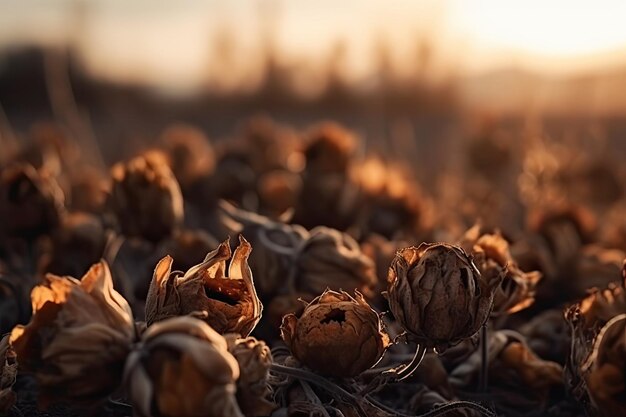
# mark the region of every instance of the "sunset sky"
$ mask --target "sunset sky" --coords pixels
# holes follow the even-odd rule
[[[216,35],[230,32],[233,66],[227,75],[237,82],[258,62],[260,39],[264,27],[271,29],[281,55],[291,62],[308,62],[307,68],[313,68],[326,57],[340,40],[346,47],[346,71],[352,77],[365,79],[372,68],[372,54],[379,42],[391,45],[394,62],[401,71],[410,71],[415,63],[417,39],[428,38],[433,42],[437,63],[471,75],[502,67],[518,66],[545,71],[566,72],[626,63],[626,5],[623,1],[599,0],[594,2],[557,0],[546,1],[458,0],[437,1],[411,0],[377,1],[371,0],[313,1],[306,0],[266,1],[236,0],[219,1],[181,0],[102,0],[82,1],[60,0],[0,0],[0,47],[30,42],[53,44],[72,42],[78,45],[90,69],[103,77],[139,81],[185,89],[195,87],[205,80],[207,68],[217,68],[211,61],[211,41]]]

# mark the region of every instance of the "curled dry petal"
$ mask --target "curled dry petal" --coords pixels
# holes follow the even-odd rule
[[[6,414],[17,401],[17,395],[12,389],[17,377],[17,370],[18,366],[15,353],[9,343],[9,335],[5,335],[0,341],[0,415]]]
[[[142,336],[140,345],[128,357],[124,371],[124,384],[136,414],[142,417],[195,417],[199,416],[212,417],[243,417],[235,398],[235,382],[239,376],[239,368],[236,360],[228,351],[225,339],[204,322],[190,317],[175,317],[155,324],[149,327]]]
[[[626,314],[621,314],[611,319],[602,329],[596,339],[591,355],[582,368],[586,381],[591,400],[602,416],[626,415],[626,379],[625,375],[626,363]]]
[[[517,342],[512,342],[506,346],[499,356],[500,361],[506,366],[514,370],[517,374],[522,382],[541,398],[547,398],[550,389],[554,386],[561,386],[563,383],[563,370],[561,366],[553,362],[543,360],[536,355],[527,345]]]
[[[358,292],[354,298],[345,292],[326,291],[307,306],[299,318],[294,314],[285,315],[281,328],[281,336],[295,357],[305,365],[320,374],[338,377],[354,377],[377,363],[389,345],[389,337],[383,329],[378,315]]]
[[[482,275],[486,277],[502,275],[503,279],[501,284],[496,290],[494,297],[494,307],[491,315],[511,314],[523,310],[533,303],[537,285],[543,276],[539,271],[527,272],[522,271],[511,255],[508,242],[499,231],[492,233],[482,233],[481,226],[477,224],[467,231],[460,242],[460,246],[468,253],[472,255],[477,266]]]
[[[486,277],[481,275],[469,256],[460,247],[442,243],[430,244],[423,243],[418,247],[411,247],[400,250],[392,262],[388,277],[388,298],[391,311],[412,339],[429,348],[435,348],[440,352],[475,334],[487,320],[493,305],[494,294],[502,279],[500,275]]]
[[[184,275],[171,269],[173,260],[167,255],[156,266],[146,302],[146,320],[149,325],[155,322],[176,316],[205,311],[207,323],[220,333],[238,333],[245,336],[249,335],[260,319],[263,307],[256,293],[248,259],[253,247],[240,235],[240,243],[231,258],[231,251],[228,240],[221,243],[218,248],[208,254],[203,262],[189,269]],[[226,263],[230,258],[230,263],[227,274]]]
[[[240,408],[247,417],[265,416],[270,415],[277,406],[268,400],[271,392],[268,381],[270,368],[272,363],[272,356],[269,347],[262,341],[257,340],[253,337],[241,338],[235,334],[224,335],[228,345],[228,351],[234,356],[238,363],[240,370],[240,376],[237,382],[237,400]]]
[[[595,410],[591,401],[588,372],[592,369],[598,352],[597,348],[601,338],[600,334],[608,323],[614,318],[626,313],[626,268],[623,272],[623,278],[621,283],[613,283],[603,290],[594,289],[592,293],[580,302],[566,309],[565,316],[571,330],[571,347],[565,370],[566,381],[571,392],[588,410]]]
[[[41,405],[45,405],[51,402],[68,400],[74,403],[87,405],[103,399],[115,390],[120,382],[124,362],[134,338],[135,331],[130,307],[124,298],[113,289],[113,283],[107,262],[101,261],[90,268],[80,281],[70,277],[61,277],[50,274],[45,277],[45,283],[34,288],[31,294],[33,317],[28,325],[14,327],[10,341],[17,354],[21,370],[34,373],[39,385]]]

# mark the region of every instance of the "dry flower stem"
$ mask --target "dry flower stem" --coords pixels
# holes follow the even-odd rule
[[[480,341],[481,349],[481,370],[479,384],[479,390],[482,392],[486,392],[488,387],[488,359],[489,361],[488,352],[488,332],[487,325],[488,324],[484,323],[481,329],[481,343]]]
[[[422,345],[418,345],[418,348],[413,358],[410,363],[404,366],[397,370],[386,372],[395,372],[395,381],[401,381],[411,376],[415,372],[422,362],[428,349]]]

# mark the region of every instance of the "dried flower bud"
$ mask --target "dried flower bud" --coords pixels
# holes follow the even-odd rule
[[[611,319],[602,329],[596,339],[591,355],[583,365],[581,370],[585,376],[588,392],[593,404],[598,410],[598,415],[609,417],[610,416],[626,415],[626,379],[625,375],[626,363],[626,314],[621,314]]]
[[[308,143],[305,150],[306,166],[307,172],[324,173],[341,173],[346,171],[351,158],[355,153],[357,149],[358,141],[355,135],[338,124],[330,122],[325,122],[313,128],[307,140]]]
[[[297,225],[287,225],[226,205],[221,206],[227,216],[242,224],[242,234],[250,237],[255,249],[250,262],[258,278],[259,290],[264,301],[268,301],[277,295],[288,293],[309,294],[311,300],[327,288],[338,290],[342,288],[356,289],[368,295],[376,282],[375,269],[372,260],[362,253],[357,242],[347,234],[325,227],[318,227],[309,232]]]
[[[381,357],[389,345],[389,337],[383,329],[379,316],[367,303],[361,294],[357,292],[355,299],[345,292],[327,290],[309,304],[299,318],[292,314],[284,316],[281,328],[282,337],[294,356],[305,365],[320,374],[337,377],[354,377],[374,365]]]
[[[139,347],[128,356],[124,371],[124,383],[135,413],[141,417],[194,417],[198,416],[215,417],[243,417],[235,398],[235,382],[239,376],[239,368],[235,359],[228,351],[226,340],[205,323],[190,317],[176,317],[152,325],[143,334]]]
[[[13,407],[17,400],[17,394],[11,389],[16,380],[17,374],[18,364],[16,359],[16,355],[9,343],[9,334],[0,339],[0,415],[4,415],[6,413]]]
[[[270,389],[268,384],[269,372],[272,361],[272,357],[269,347],[263,342],[252,337],[242,338],[234,334],[224,335],[228,345],[228,351],[236,358],[240,371],[240,376],[237,382],[237,400],[240,408],[247,417],[253,417],[270,415],[275,408],[277,406],[268,400]]]
[[[442,243],[432,244],[423,243],[418,247],[409,247],[398,252],[390,267],[388,279],[389,284],[388,299],[392,313],[412,338],[428,348],[435,348],[440,352],[466,338],[473,336],[487,320],[492,309],[494,296],[497,287],[501,282],[501,276],[483,277],[467,254],[459,247]]]
[[[85,213],[70,213],[64,218],[60,227],[52,234],[49,251],[45,252],[39,263],[39,268],[43,275],[48,272],[58,275],[76,276],[80,274],[102,258],[106,242],[105,231],[100,219],[96,216]]]
[[[199,178],[209,176],[215,168],[215,154],[209,140],[203,132],[191,126],[183,124],[174,124],[166,129],[161,136],[162,145],[168,157],[168,162],[170,167],[181,187],[185,195],[191,190],[194,184]]]
[[[313,294],[320,294],[326,289],[355,288],[367,295],[371,294],[371,289],[376,283],[375,266],[371,259],[361,252],[360,247],[354,239],[346,234],[327,227],[318,227],[310,231],[310,237],[306,240],[297,261],[299,281],[297,286],[299,290]]]
[[[240,245],[235,250],[226,275],[226,261],[231,258],[231,251],[228,240],[220,244],[218,248],[208,254],[203,262],[191,268],[182,276],[171,270],[173,260],[169,255],[162,259],[156,266],[146,301],[146,321],[148,325],[171,317],[198,312],[207,312],[206,321],[220,333],[238,333],[244,336],[248,336],[261,318],[262,306],[257,296],[248,262],[252,246],[240,235]]]
[[[162,155],[155,153],[151,153],[146,155],[137,157],[126,163],[119,163],[112,167],[111,173],[113,180],[111,195],[111,205],[118,219],[123,234],[130,236],[139,236],[151,241],[158,241],[168,236],[181,225],[183,217],[183,202],[180,187]]]
[[[134,325],[130,307],[124,298],[113,289],[113,283],[107,263],[102,261],[90,268],[80,281],[70,277],[59,277],[48,273],[45,283],[34,288],[31,294],[33,309],[33,317],[28,325],[14,327],[10,340],[17,354],[21,370],[34,373],[39,385],[40,403],[44,406],[52,402],[67,400],[77,404],[89,405],[105,398],[117,388],[120,382],[125,359],[134,338]]]
[[[588,408],[592,407],[588,389],[587,373],[594,353],[594,346],[598,341],[601,330],[611,319],[626,312],[626,269],[623,269],[623,278],[621,284],[613,283],[603,290],[594,289],[592,293],[580,302],[566,309],[565,317],[571,329],[572,338],[570,352],[565,369],[566,382],[570,391],[578,401]]]
[[[42,172],[37,171],[31,165],[17,165],[3,170],[0,176],[0,218],[5,219],[0,226],[0,231],[9,236],[31,239],[47,233],[57,227],[64,209],[64,194],[54,178]]]
[[[508,243],[497,230],[494,234],[481,234],[481,225],[475,225],[466,232],[460,243],[461,247],[473,256],[475,262],[482,276],[488,279],[500,275],[504,276],[494,295],[494,307],[491,314],[495,316],[505,314],[511,314],[522,310],[533,304],[536,287],[542,276],[540,272],[536,271],[527,273],[521,270],[511,255]]]

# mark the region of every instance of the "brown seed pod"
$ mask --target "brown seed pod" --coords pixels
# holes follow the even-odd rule
[[[593,405],[598,411],[598,415],[609,417],[610,416],[626,415],[626,379],[625,375],[626,365],[626,314],[620,314],[611,319],[602,329],[599,333],[594,344],[592,353],[582,367],[582,371],[585,376],[586,385]]]
[[[148,325],[171,317],[199,312],[207,312],[206,322],[220,333],[238,333],[243,336],[249,335],[259,321],[262,311],[262,306],[255,289],[251,272],[247,261],[253,247],[240,235],[240,243],[232,257],[228,239],[221,243],[216,250],[208,254],[203,262],[191,268],[181,276],[179,272],[171,272],[173,259],[167,255],[156,266],[146,301],[146,321]],[[231,258],[227,275],[225,262]]]
[[[117,163],[111,170],[113,181],[111,195],[111,205],[124,235],[139,237],[155,242],[169,236],[181,225],[183,218],[183,201],[180,188],[163,155],[154,152],[137,157],[126,163]]]
[[[565,317],[571,329],[571,345],[570,352],[565,369],[565,377],[569,390],[578,401],[583,404],[591,414],[595,414],[595,407],[592,403],[589,385],[589,371],[593,366],[601,331],[613,318],[626,313],[626,269],[624,269],[622,283],[613,283],[603,290],[594,289],[592,293],[580,302],[566,309]]]
[[[270,415],[277,406],[268,400],[271,392],[268,382],[269,372],[272,362],[272,356],[269,347],[262,341],[257,340],[253,337],[241,338],[235,334],[228,334],[224,336],[228,345],[228,350],[236,359],[240,369],[240,376],[237,382],[237,400],[240,408],[247,417],[253,417]]]
[[[470,258],[460,247],[442,243],[430,244],[423,243],[418,247],[411,247],[400,250],[392,262],[388,278],[388,298],[391,311],[412,339],[427,348],[434,348],[440,352],[475,334],[487,320],[492,309],[494,294],[502,279],[502,276],[483,277]]]
[[[149,327],[142,336],[140,345],[128,357],[124,371],[124,384],[136,415],[142,417],[195,417],[199,416],[214,417],[243,417],[235,398],[235,382],[239,376],[239,369],[236,359],[228,352],[226,340],[204,322],[190,317],[176,317],[155,324]]]
[[[494,297],[494,307],[492,311],[493,317],[505,314],[512,314],[528,307],[533,303],[537,285],[542,276],[539,271],[525,272],[520,269],[510,253],[509,244],[499,231],[492,233],[481,233],[481,226],[477,224],[466,232],[459,244],[466,252],[471,254],[482,276],[487,278],[502,275],[503,279],[501,285],[497,287]]]
[[[18,364],[17,365],[16,355],[9,343],[9,334],[0,339],[0,415],[8,414],[9,410],[13,407],[17,400],[17,394],[11,389],[16,381]]]
[[[9,236],[31,239],[49,233],[59,225],[64,209],[64,202],[65,198],[63,192],[55,179],[45,172],[39,172],[30,165],[17,165],[4,169],[0,175],[0,218],[4,219],[0,225],[0,232]]]
[[[381,357],[389,345],[389,337],[383,329],[379,316],[369,305],[360,293],[356,292],[356,297],[351,297],[348,293],[328,290],[308,304],[300,318],[293,314],[286,315],[281,326],[281,336],[295,357],[305,365],[320,374],[337,377],[353,377],[374,365]]]
[[[255,250],[250,259],[250,263],[258,280],[259,291],[264,301],[269,301],[278,295],[291,294],[308,294],[310,300],[321,293],[327,288],[338,290],[342,288],[356,289],[369,296],[376,282],[375,267],[373,261],[362,252],[357,242],[347,234],[325,227],[317,227],[309,232],[299,225],[288,225],[270,220],[263,216],[237,209],[228,205],[222,205],[222,209],[227,216],[242,225],[242,233],[250,238]]]
[[[28,325],[15,327],[12,331],[10,341],[18,356],[20,370],[34,373],[39,386],[39,399],[42,406],[55,402],[66,400],[79,405],[89,405],[104,399],[116,389],[121,381],[124,362],[134,338],[135,330],[130,307],[124,298],[113,289],[113,282],[106,261],[93,265],[80,281],[70,277],[60,277],[50,274],[46,276],[45,283],[34,288],[31,294],[33,309],[33,317]]]

